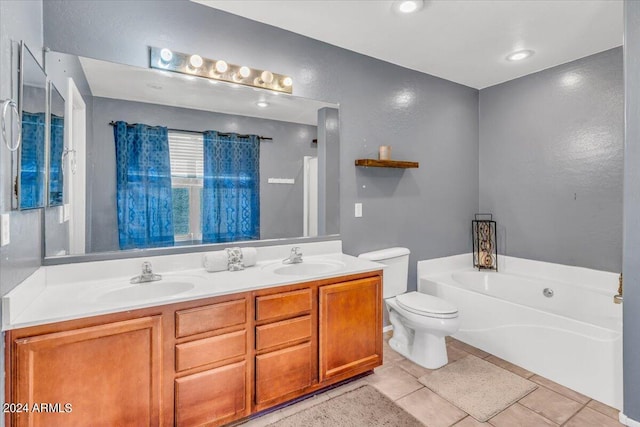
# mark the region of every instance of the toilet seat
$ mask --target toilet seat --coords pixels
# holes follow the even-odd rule
[[[399,306],[408,311],[415,314],[427,317],[446,319],[449,318],[454,318],[458,316],[458,311],[455,306],[440,298],[430,295],[414,291],[396,296],[396,301]]]

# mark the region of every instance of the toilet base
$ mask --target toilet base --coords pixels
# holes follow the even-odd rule
[[[448,359],[445,338],[442,331],[438,331],[440,334],[407,327],[402,320],[401,316],[392,309],[389,317],[394,329],[393,337],[388,341],[391,348],[413,362],[428,369],[436,369],[448,364]]]
[[[448,359],[445,338],[429,334],[421,333],[414,333],[414,339],[412,344],[398,340],[393,337],[389,340],[389,344],[392,349],[413,362],[428,369],[437,369],[448,364]]]

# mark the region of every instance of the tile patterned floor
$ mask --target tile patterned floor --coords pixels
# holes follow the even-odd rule
[[[418,382],[418,378],[429,374],[434,371],[422,367],[406,359],[391,349],[387,343],[388,336],[386,334],[383,352],[384,363],[369,376],[317,395],[303,401],[242,424],[241,427],[262,427],[288,416],[366,384],[372,385],[428,427],[546,427],[608,427],[623,426],[618,421],[618,411],[601,403],[476,348],[451,338],[447,339],[448,354],[450,363],[466,356],[478,357],[525,378],[538,384],[538,388],[486,422],[480,423],[466,413]]]

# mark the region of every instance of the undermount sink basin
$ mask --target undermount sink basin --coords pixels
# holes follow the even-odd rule
[[[99,296],[97,300],[103,302],[134,302],[144,300],[150,300],[165,297],[173,296],[191,290],[196,286],[193,283],[185,281],[166,281],[162,280],[160,281],[136,284],[109,291]]]
[[[290,275],[295,276],[324,274],[339,270],[346,265],[342,262],[330,260],[311,260],[309,261],[303,261],[302,263],[294,264],[283,264],[281,263],[271,264],[269,269],[275,274],[288,276]]]

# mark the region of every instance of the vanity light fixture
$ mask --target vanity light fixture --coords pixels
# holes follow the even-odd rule
[[[160,57],[162,62],[166,64],[167,63],[168,63],[172,60],[173,56],[173,55],[172,51],[166,48],[163,48],[160,52]]]
[[[509,61],[520,61],[528,58],[532,56],[535,52],[532,50],[519,50],[514,52],[513,52],[505,58]]]
[[[424,7],[424,0],[396,0],[393,5],[394,10],[402,14],[409,14],[414,13],[420,10]]]
[[[192,67],[196,69],[200,68],[203,64],[203,60],[201,56],[196,54],[192,55],[191,55],[189,59],[189,63]]]
[[[245,66],[241,66],[238,72],[239,77],[246,78],[250,76],[251,72],[250,68]]]
[[[249,67],[231,64],[223,60],[208,59],[196,54],[190,54],[173,51],[167,48],[150,47],[150,68],[170,71],[183,74],[208,78],[211,82],[220,81],[235,84],[239,84],[272,91],[276,93],[282,92],[292,94],[293,82],[292,77],[274,73],[268,70],[253,69]]]
[[[220,60],[219,60],[215,62],[215,71],[220,74],[222,74],[226,72],[229,68],[229,67],[226,61]]]

